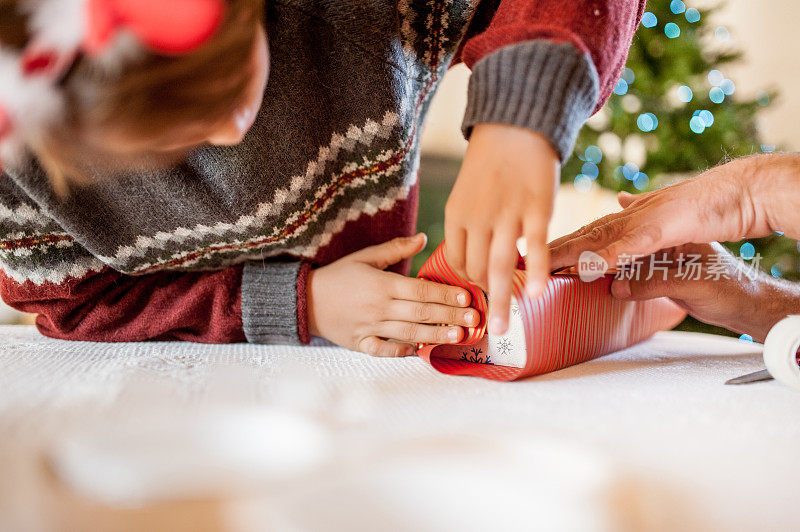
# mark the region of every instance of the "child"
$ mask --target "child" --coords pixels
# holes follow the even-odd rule
[[[449,253],[456,267],[485,285],[489,263],[493,300],[507,301],[515,237],[529,236],[533,291],[546,273],[544,233],[560,162],[568,157],[580,126],[607,99],[623,65],[645,2],[630,0],[401,0],[316,2],[308,0],[184,0],[171,2],[107,0],[0,0],[0,117],[1,153],[6,172],[0,180],[0,289],[7,304],[37,315],[38,330],[53,338],[101,341],[183,340],[210,342],[304,343],[316,334],[348,348],[383,356],[411,355],[417,342],[456,342],[477,319],[464,290],[407,278],[408,259],[425,247],[423,235],[413,236],[417,204],[418,141],[430,99],[446,69],[455,61],[464,61],[473,71],[463,129],[471,143],[446,212]],[[496,328],[503,328],[501,304]]]

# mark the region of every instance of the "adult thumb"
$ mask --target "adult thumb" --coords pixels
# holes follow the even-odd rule
[[[424,249],[427,243],[427,236],[423,233],[419,233],[411,237],[399,237],[377,245],[368,247],[356,252],[352,257],[359,262],[365,263],[382,270],[405,259],[412,257]]]
[[[626,208],[636,201],[643,198],[647,197],[650,193],[632,194],[625,191],[620,191],[617,196],[617,200],[621,207]]]

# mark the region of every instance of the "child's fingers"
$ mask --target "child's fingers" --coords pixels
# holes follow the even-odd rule
[[[489,300],[490,332],[497,335],[506,333],[508,325],[508,317],[511,301],[512,277],[517,261],[516,234],[511,227],[497,230],[494,234],[490,250],[488,287],[490,296]]]
[[[463,288],[443,284],[421,279],[410,278],[397,275],[394,275],[395,279],[390,288],[390,295],[396,299],[426,303],[437,303],[457,307],[466,307],[470,304],[471,298],[469,291]]]
[[[463,335],[463,328],[455,326],[442,326],[426,325],[414,322],[398,321],[386,321],[378,324],[376,332],[382,337],[412,344],[424,343],[427,344],[441,344],[458,343]]]
[[[404,300],[394,300],[388,305],[385,319],[412,322],[454,325],[466,327],[475,327],[480,323],[480,317],[478,311],[470,308],[465,309],[437,303],[422,303]]]
[[[368,264],[378,269],[382,270],[405,259],[413,256],[420,252],[425,246],[427,242],[427,236],[423,233],[419,233],[411,237],[399,237],[377,245],[368,247],[354,253],[350,256],[355,260]]]
[[[375,336],[370,336],[362,339],[358,344],[357,349],[364,353],[377,357],[400,357],[409,356],[415,354],[415,349],[413,345],[405,343],[401,343],[384,340]]]
[[[465,277],[466,275],[465,265],[466,259],[466,231],[459,225],[448,228],[446,224],[444,248],[445,258],[449,266],[460,276]]]
[[[529,297],[537,297],[543,290],[545,286],[546,280],[549,275],[549,253],[547,247],[547,233],[546,220],[538,217],[526,221],[524,231],[527,251],[525,259],[526,263],[526,292]]]
[[[488,270],[488,260],[491,237],[491,232],[487,229],[474,229],[468,232],[466,246],[467,251],[466,256],[466,273],[469,281],[479,286],[485,290],[488,288],[487,276]]]

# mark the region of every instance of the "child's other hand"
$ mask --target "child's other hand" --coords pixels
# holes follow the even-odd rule
[[[512,276],[517,260],[516,240],[524,236],[527,244],[527,294],[534,298],[542,291],[549,273],[547,243],[547,228],[552,212],[555,188],[561,170],[558,155],[544,136],[520,127],[498,124],[481,124],[474,127],[461,169],[445,209],[445,253],[448,263],[464,278],[489,291],[489,329],[492,334],[503,334],[507,328],[512,286]]]
[[[310,333],[327,339],[341,346],[375,356],[393,357],[413,355],[418,343],[457,343],[464,337],[463,327],[477,326],[480,318],[477,311],[468,307],[471,299],[468,291],[464,289],[408,277],[383,270],[389,266],[417,254],[425,247],[426,239],[424,233],[407,238],[397,238],[382,244],[362,249],[328,265],[311,271],[308,283],[308,316]]]

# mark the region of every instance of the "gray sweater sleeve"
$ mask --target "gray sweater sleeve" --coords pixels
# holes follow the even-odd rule
[[[569,158],[579,131],[596,106],[599,89],[598,75],[590,56],[580,52],[573,44],[539,40],[534,40],[503,47],[481,59],[473,66],[469,86],[467,108],[462,127],[465,136],[469,138],[473,126],[482,123],[499,123],[520,126],[539,132],[548,138],[563,162]]]
[[[298,278],[303,275],[303,262],[251,262],[246,264],[243,269],[241,292],[242,322],[246,339],[251,343],[297,345],[304,343],[298,322],[298,284],[304,286],[305,282],[298,283]],[[303,302],[306,294],[301,294]]]

